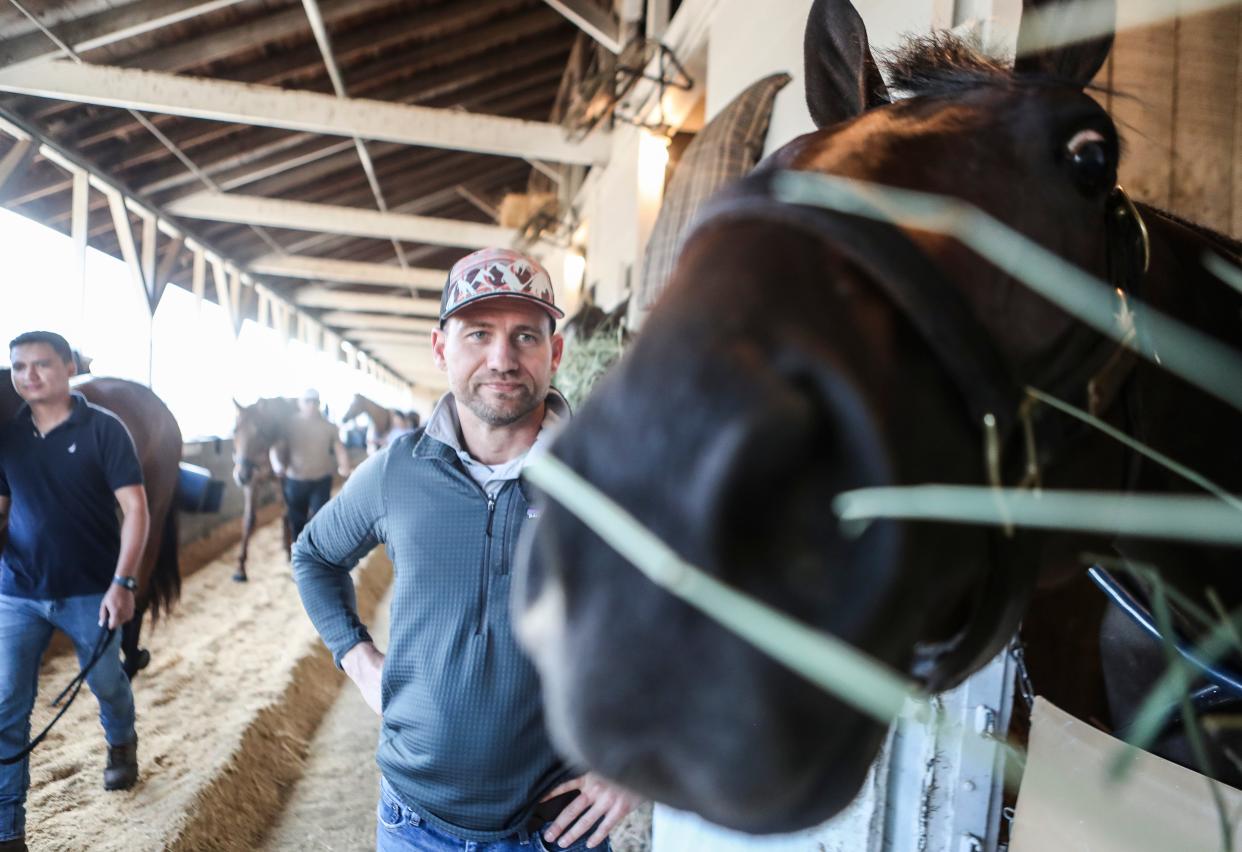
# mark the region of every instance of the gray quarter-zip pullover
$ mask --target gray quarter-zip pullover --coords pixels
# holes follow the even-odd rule
[[[403,436],[359,467],[341,490],[309,523],[293,550],[294,574],[306,611],[339,665],[342,655],[370,636],[357,616],[350,570],[381,541],[395,566],[390,635],[383,675],[383,721],[376,759],[386,779],[403,801],[433,824],[467,839],[483,841],[505,837],[520,829],[542,793],[571,774],[555,753],[544,730],[541,694],[535,670],[516,643],[510,623],[509,584],[516,542],[531,509],[519,478],[521,463],[470,472],[464,464],[451,395],[445,395],[430,419],[426,432]],[[545,427],[531,452],[539,450],[555,420],[568,417],[568,406],[554,390],[549,396]]]

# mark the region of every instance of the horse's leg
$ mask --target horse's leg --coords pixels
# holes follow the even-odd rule
[[[238,567],[232,579],[237,582],[246,582],[248,578],[246,568],[249,541],[254,527],[255,519],[254,493],[255,485],[253,480],[243,487],[243,526],[240,546]]]
[[[140,633],[147,606],[145,602],[136,608],[133,618],[122,627],[122,635],[121,646],[124,658],[122,667],[131,681],[139,670],[146,668],[150,661],[150,655],[147,650],[139,646]]]
[[[166,533],[163,522],[164,515],[157,500],[155,505],[147,504],[151,517],[161,519],[150,527],[138,575],[139,589],[135,596],[135,608],[133,617],[122,626],[121,648],[123,655],[123,667],[127,676],[132,680],[136,673],[150,663],[150,653],[139,646],[142,621],[149,607],[153,591],[152,576]]]

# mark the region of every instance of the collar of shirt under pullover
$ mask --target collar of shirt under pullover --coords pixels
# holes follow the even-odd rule
[[[463,447],[464,443],[454,397],[451,392],[445,394],[437,403],[429,419],[426,429],[427,435],[451,447],[456,453],[467,472],[489,497],[494,498],[506,481],[517,479],[526,465],[547,451],[553,439],[570,417],[569,403],[553,388],[546,398],[545,415],[536,439],[529,449],[506,462],[491,467],[476,460]]]

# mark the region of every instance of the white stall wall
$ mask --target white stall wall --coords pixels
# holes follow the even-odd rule
[[[811,0],[685,0],[679,13],[696,19],[682,23],[684,31],[707,34],[705,50],[700,35],[688,39],[694,46],[685,58],[693,67],[698,93],[704,97],[708,120],[754,80],[783,70],[795,78],[779,95],[774,106],[765,154],[813,128],[806,106],[802,76],[803,34]],[[662,187],[652,177],[660,168],[643,131],[622,122],[613,129],[613,145],[608,165],[593,169],[577,201],[588,234],[585,287],[595,286],[595,302],[608,310],[624,298],[640,268],[642,253],[662,199]],[[856,0],[875,49],[882,50],[896,45],[903,34],[977,21],[980,34],[1003,50],[1012,50],[1021,0]]]
[[[751,0],[720,0],[711,24],[708,52],[707,103],[708,120],[750,84],[768,74],[784,71],[793,75],[793,80],[778,96],[773,111],[765,153],[769,153],[795,137],[814,129],[806,106],[803,76],[803,37],[811,0],[766,0],[760,4]],[[951,27],[954,23],[955,0],[857,0],[856,5],[865,21],[873,49],[882,50],[896,45],[904,33],[924,33],[935,27]]]
[[[619,125],[613,130],[613,145],[607,167],[593,169],[588,178],[584,219],[588,227],[586,289],[594,288],[596,302],[608,310],[623,296],[627,283],[627,270],[636,265],[638,208],[637,187],[637,129]]]

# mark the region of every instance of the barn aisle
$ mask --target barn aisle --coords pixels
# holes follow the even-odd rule
[[[375,811],[379,788],[379,771],[374,759],[380,719],[367,705],[354,685],[346,680],[312,741],[302,775],[294,787],[278,822],[262,847],[265,852],[318,852],[374,849]],[[368,625],[377,645],[382,648],[387,647],[390,592],[384,595]]]

